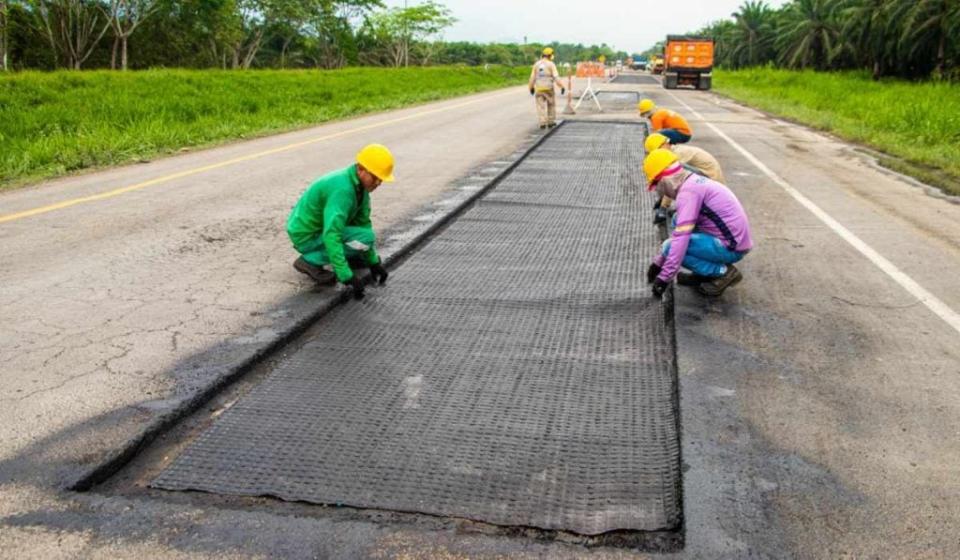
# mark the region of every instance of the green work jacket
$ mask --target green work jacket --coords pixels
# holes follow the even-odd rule
[[[353,274],[344,254],[343,230],[347,226],[372,228],[370,217],[370,197],[368,192],[362,188],[355,164],[323,176],[313,183],[302,196],[293,209],[287,221],[287,232],[295,248],[307,243],[318,235],[322,235],[322,239],[337,279],[342,282],[350,280]],[[380,259],[373,246],[364,254],[369,264],[377,264]]]

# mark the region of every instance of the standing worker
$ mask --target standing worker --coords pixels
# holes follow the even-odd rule
[[[356,163],[323,176],[314,182],[301,197],[293,209],[287,221],[287,232],[295,249],[301,256],[293,263],[296,270],[309,276],[319,284],[333,284],[336,280],[352,288],[354,297],[361,300],[364,296],[364,283],[354,269],[368,267],[374,280],[383,285],[389,277],[375,249],[375,236],[370,218],[370,194],[384,182],[393,182],[394,157],[387,148],[378,144],[372,144],[363,148],[356,156]]]
[[[530,94],[535,96],[540,129],[556,126],[556,110],[555,87],[560,87],[561,96],[567,92],[561,83],[559,74],[553,60],[554,50],[550,47],[545,47],[542,52],[542,57],[533,65],[528,84]]]
[[[691,139],[692,135],[692,130],[687,120],[674,111],[666,109],[658,109],[652,100],[648,99],[643,99],[638,104],[638,110],[641,117],[650,119],[653,130],[669,138],[673,145],[685,143]]]
[[[664,242],[662,249],[648,268],[647,277],[655,297],[660,297],[676,275],[680,284],[697,286],[701,294],[714,297],[720,296],[726,289],[740,281],[742,276],[733,263],[739,262],[753,247],[748,218],[738,199],[727,187],[706,177],[691,172],[681,165],[676,154],[664,149],[657,149],[648,154],[644,161],[644,171],[648,180],[648,190],[656,190],[659,195],[668,196],[676,201],[675,226],[670,238]],[[679,272],[681,265],[693,274]]]

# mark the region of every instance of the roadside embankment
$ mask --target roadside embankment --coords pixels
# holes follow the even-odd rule
[[[942,189],[949,194],[960,195],[960,85],[940,82],[910,82],[899,80],[874,81],[866,72],[834,72],[794,71],[766,68],[756,68],[735,71],[719,70],[715,72],[714,89],[719,93],[771,113],[833,133],[844,139],[860,143],[883,152],[879,163]]]
[[[0,76],[0,145],[0,190],[88,168],[136,162],[189,147],[207,146],[228,140],[268,134],[352,116],[518,84],[527,77],[528,68],[489,67],[357,68],[329,71],[253,71],[153,70],[141,72],[26,72]]]

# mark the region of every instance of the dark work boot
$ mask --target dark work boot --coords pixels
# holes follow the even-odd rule
[[[713,278],[702,276],[691,272],[681,271],[677,275],[677,284],[685,286],[698,286],[703,283],[712,281]]]
[[[738,269],[730,263],[724,275],[710,280],[699,285],[698,289],[701,294],[712,297],[719,297],[728,288],[736,284],[742,280],[742,276]]]
[[[336,277],[333,272],[325,270],[320,267],[307,262],[303,257],[299,257],[294,263],[293,265],[296,270],[311,277],[317,284],[325,285],[335,283]]]

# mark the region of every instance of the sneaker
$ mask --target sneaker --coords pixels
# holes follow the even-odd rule
[[[703,283],[712,281],[713,278],[702,276],[691,272],[681,271],[677,275],[677,284],[685,286],[698,286]]]
[[[541,129],[546,129],[547,127],[547,125],[545,124],[540,124],[539,127]]]
[[[294,263],[293,265],[296,270],[311,277],[317,284],[335,284],[336,278],[333,272],[325,270],[320,267],[307,262],[303,257],[299,257]]]
[[[736,284],[742,280],[742,275],[736,267],[731,264],[726,265],[727,269],[725,274],[719,277],[710,279],[708,282],[701,283],[698,288],[699,292],[704,295],[712,297],[719,297],[728,288]]]

